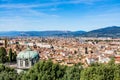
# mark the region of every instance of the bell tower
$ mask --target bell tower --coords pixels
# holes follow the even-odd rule
[[[4,40],[4,47],[7,48],[8,46],[8,39],[6,37]]]

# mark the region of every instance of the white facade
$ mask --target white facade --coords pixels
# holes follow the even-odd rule
[[[43,43],[36,43],[36,46],[47,48],[51,48],[51,45]]]

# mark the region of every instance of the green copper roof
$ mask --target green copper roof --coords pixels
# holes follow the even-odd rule
[[[28,48],[25,50],[20,52],[17,56],[17,58],[24,59],[25,58],[26,59],[30,58],[34,58],[40,55],[38,53],[37,51],[33,51],[29,48]]]

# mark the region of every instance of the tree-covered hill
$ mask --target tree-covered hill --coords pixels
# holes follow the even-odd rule
[[[81,36],[88,37],[110,37],[115,38],[120,37],[120,27],[116,26],[110,26],[112,27],[108,27],[95,30],[90,31],[81,35]]]

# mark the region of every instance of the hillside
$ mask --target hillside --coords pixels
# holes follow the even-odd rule
[[[95,30],[90,31],[83,34],[80,36],[89,37],[112,37],[113,38],[120,37],[120,27],[116,26],[110,26],[112,27],[108,27]]]

